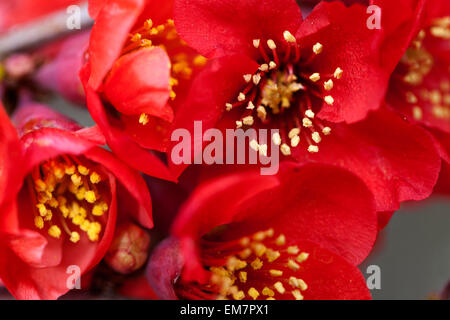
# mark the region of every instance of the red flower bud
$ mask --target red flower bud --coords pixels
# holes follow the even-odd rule
[[[118,272],[124,274],[129,274],[141,268],[147,260],[150,241],[150,235],[143,229],[132,223],[127,223],[120,226],[117,231],[110,248],[105,258],[106,263],[113,269]]]

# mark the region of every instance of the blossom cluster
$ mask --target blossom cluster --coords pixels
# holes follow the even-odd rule
[[[371,295],[358,266],[369,256],[379,235],[403,202],[424,200],[435,193],[450,194],[450,2],[443,0],[299,1],[285,0],[89,0],[89,13],[94,22],[90,29],[0,57],[0,280],[9,292],[18,299],[57,299],[75,289],[89,290],[112,283],[116,294],[149,299],[232,299],[236,300],[371,299]],[[271,135],[244,140],[249,150],[263,156],[279,151],[277,172],[262,176],[260,163],[198,163],[193,159],[209,147],[202,137],[209,130],[224,136],[228,130],[265,130]],[[13,25],[26,22],[73,4],[74,0],[42,1],[18,0],[0,4],[0,32],[11,30]],[[92,118],[94,125],[85,127],[51,107],[56,96],[63,97]],[[200,138],[185,143],[195,151],[180,155],[186,162],[174,161],[173,154],[181,151],[173,133],[186,131],[196,138],[195,123],[201,123]],[[377,8],[379,27],[369,28],[367,6]],[[239,153],[237,145],[215,147],[214,156]],[[74,266],[79,276],[69,282]]]

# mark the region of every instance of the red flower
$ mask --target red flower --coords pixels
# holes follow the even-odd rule
[[[96,21],[92,30],[88,52],[89,59],[81,78],[93,93],[87,95],[88,108],[100,128],[105,135],[109,145],[118,156],[144,172],[162,178],[171,179],[169,171],[162,173],[161,164],[155,164],[155,159],[151,159],[147,149],[166,151],[170,129],[179,101],[184,95],[190,81],[197,69],[205,63],[205,59],[184,44],[178,36],[171,19],[172,15],[172,1],[138,0],[116,0],[112,1],[91,1],[90,10]],[[131,145],[134,151],[122,147],[124,143]],[[94,96],[99,93],[102,98],[102,103]],[[136,154],[141,158],[146,161],[136,161]]]
[[[412,39],[400,62],[397,66],[391,78],[387,99],[389,107],[404,116],[411,122],[422,126],[430,132],[436,141],[443,160],[442,172],[437,190],[441,192],[449,188],[444,186],[449,184],[447,172],[450,159],[450,49],[450,6],[448,2],[436,1],[428,1],[422,14],[419,25],[411,32]]]
[[[19,133],[19,137],[1,107],[0,114],[1,127],[0,210],[0,276],[10,292],[18,299],[54,299],[67,292],[68,266],[78,266],[82,275],[95,266],[104,256],[111,242],[117,218],[122,219],[126,213],[147,228],[152,228],[151,201],[145,182],[138,172],[131,170],[110,153],[99,146],[104,143],[95,129],[83,129],[73,122],[41,105],[31,104],[18,110],[15,120]]]
[[[338,2],[318,4],[310,15],[303,21],[295,1],[286,0],[280,1],[217,1],[212,4],[199,0],[192,1],[178,0],[175,6],[175,20],[179,33],[191,45],[205,55],[219,57],[212,60],[196,79],[183,109],[176,114],[175,127],[192,129],[194,120],[202,120],[204,130],[211,127],[226,128],[235,127],[280,129],[280,134],[272,139],[280,148],[283,155],[300,163],[315,162],[337,165],[352,171],[364,181],[375,196],[378,212],[397,210],[401,201],[422,199],[428,196],[436,182],[440,164],[439,156],[428,133],[416,126],[409,124],[392,112],[382,108],[389,77],[407,45],[409,33],[413,27],[412,14],[421,10],[421,6],[385,10],[385,24],[390,36],[386,36],[386,30],[369,30],[366,26],[367,15],[365,6],[354,5],[349,8]],[[178,175],[183,168],[175,168]],[[351,124],[335,123],[343,121]]]
[[[172,227],[172,237],[161,244],[152,255],[147,271],[150,283],[162,299],[214,299],[218,298],[253,299],[366,299],[371,297],[361,273],[354,265],[360,263],[368,254],[377,236],[376,215],[372,196],[364,184],[354,176],[341,169],[319,165],[309,165],[301,167],[285,161],[278,176],[260,176],[258,172],[249,171],[224,176],[210,181],[197,188],[182,208]]]

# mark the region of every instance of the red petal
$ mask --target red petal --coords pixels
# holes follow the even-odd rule
[[[173,127],[175,129],[187,129],[194,138],[194,121],[201,121],[203,131],[214,127],[222,115],[225,108],[225,104],[229,102],[239,94],[239,89],[243,87],[245,83],[243,78],[243,74],[252,74],[260,67],[257,63],[246,56],[233,56],[220,58],[209,61],[205,68],[195,79],[185,103],[181,105],[176,114]],[[175,169],[176,165],[169,163],[178,177],[186,166],[181,166]],[[192,145],[192,157],[195,150]]]
[[[300,9],[294,0],[218,0],[213,2],[206,0],[176,0],[175,5],[175,21],[179,34],[193,47],[205,56],[218,56],[226,54],[246,54],[251,56],[255,49],[252,45],[253,39],[261,39],[267,41],[268,39],[283,40],[283,32],[287,30],[295,34],[302,20]]]
[[[107,78],[102,89],[107,99],[120,113],[128,115],[138,115],[145,113],[165,120],[171,122],[173,118],[173,111],[167,103],[170,92],[169,84],[171,63],[165,51],[160,48],[145,48],[133,52],[123,56],[117,60]]]
[[[382,109],[371,114],[365,121],[350,125],[338,125],[332,126],[332,133],[320,142],[320,151],[316,154],[310,154],[299,148],[293,149],[293,155],[300,162],[316,162],[336,165],[351,171],[363,180],[375,196],[377,211],[393,211],[399,208],[400,202],[410,200],[421,200],[429,196],[436,181],[440,166],[440,157],[429,134],[423,129],[415,125],[411,125],[392,112]]]
[[[355,122],[365,118],[369,111],[379,108],[384,98],[390,74],[398,60],[381,63],[377,41],[380,34],[379,30],[371,30],[366,27],[368,16],[366,12],[367,8],[361,5],[355,5],[349,8],[339,2],[328,3],[322,1],[307,18],[298,31],[297,37],[303,47],[311,47],[318,42],[324,46],[323,52],[314,59],[311,65],[312,70],[321,74],[333,74],[336,68],[341,68],[344,72],[341,80],[335,80],[335,85],[330,94],[334,99],[334,105],[324,103],[318,117],[334,122]],[[327,20],[329,25],[312,34],[311,27],[317,30],[317,24],[309,21],[321,21],[324,26]],[[304,34],[312,35],[303,38]]]
[[[92,29],[89,47],[89,59],[91,66],[91,71],[89,83],[94,89],[98,89],[107,73],[113,65],[114,61],[118,58],[129,35],[131,28],[135,23],[143,8],[144,4],[144,0],[115,0],[113,1],[108,1],[101,9],[98,13],[95,24]],[[94,15],[98,9],[97,5],[93,10]]]
[[[165,165],[155,156],[148,151],[142,148],[124,132],[118,128],[114,127],[110,122],[103,105],[98,95],[85,81],[86,73],[86,67],[81,74],[83,84],[84,82],[88,108],[93,118],[103,133],[112,151],[122,160],[132,167],[149,175],[163,179],[170,180],[174,180],[173,176]]]

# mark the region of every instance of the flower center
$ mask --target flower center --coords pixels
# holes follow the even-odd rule
[[[212,273],[209,283],[205,285],[194,283],[185,283],[181,280],[176,283],[177,294],[182,298],[190,299],[194,298],[207,299],[231,299],[235,300],[250,299],[256,300],[261,299],[273,300],[278,299],[290,299],[303,300],[303,293],[308,287],[304,280],[298,277],[302,269],[301,264],[308,259],[309,254],[300,250],[297,246],[287,246],[286,237],[282,234],[276,236],[273,228],[265,231],[258,232],[249,237],[244,237],[237,240],[226,242],[219,242],[202,240],[202,262],[206,269]]]
[[[93,242],[98,241],[102,228],[102,223],[105,223],[105,215],[108,211],[106,177],[101,173],[101,169],[88,160],[65,155],[58,158],[50,160],[34,168],[27,181],[34,206],[34,225],[41,230],[46,228],[49,235],[54,238],[60,238],[64,231],[72,243],[77,243],[81,237],[79,231],[85,232],[89,240]]]
[[[309,152],[314,153],[319,151],[318,144],[322,141],[322,136],[331,134],[331,128],[315,117],[316,113],[320,111],[322,104],[333,105],[335,100],[329,93],[334,87],[334,80],[341,78],[344,71],[340,68],[336,68],[334,72],[329,74],[321,74],[313,70],[312,63],[323,50],[323,44],[317,43],[313,46],[311,52],[302,53],[296,39],[289,31],[284,31],[285,42],[278,45],[271,38],[264,43],[259,39],[253,40],[253,45],[260,55],[260,66],[257,72],[253,74],[244,74],[244,79],[247,84],[239,94],[235,102],[226,103],[226,111],[241,109],[240,118],[236,122],[236,128],[251,127],[258,120],[260,124],[278,128],[281,133],[272,135],[273,142],[280,147],[282,153],[286,156],[291,155],[291,149],[299,146],[303,139]]]
[[[190,79],[196,68],[203,67],[206,63],[206,58],[193,52],[179,36],[176,30],[172,19],[168,19],[165,23],[158,25],[154,25],[152,20],[149,19],[144,22],[144,25],[130,35],[130,40],[123,50],[124,54],[143,47],[149,48],[154,47],[159,47],[166,51],[172,63],[171,70],[170,88],[171,90],[170,97],[173,101],[177,96],[175,87],[179,85],[181,81],[186,81]],[[149,121],[149,116],[144,113],[140,115],[139,124],[146,125]]]
[[[436,80],[431,79],[438,75],[432,74],[436,63],[435,58],[427,48],[426,41],[430,40],[437,43],[450,40],[450,17],[444,17],[433,21],[430,27],[420,31],[406,52],[396,70],[395,79],[401,83],[400,87],[405,100],[410,106],[410,115],[417,121],[423,120],[424,114],[424,110],[431,110],[431,115],[440,120],[446,120],[450,119],[450,81],[448,77],[449,69],[446,76]],[[431,85],[435,88],[428,89],[426,85]]]

